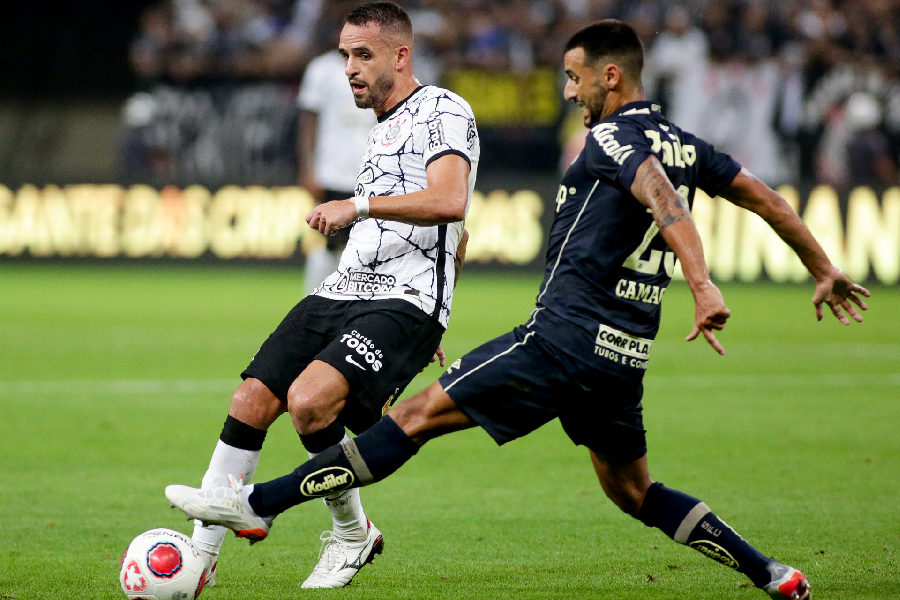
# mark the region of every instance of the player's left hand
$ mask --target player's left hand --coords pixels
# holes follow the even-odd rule
[[[686,337],[686,341],[691,341],[697,338],[701,331],[709,344],[721,355],[725,354],[724,348],[716,338],[713,330],[722,330],[731,314],[730,310],[726,307],[720,290],[712,282],[706,281],[703,286],[694,291],[695,301],[695,324],[690,334]]]
[[[856,293],[869,298],[872,294],[865,288],[855,283],[842,271],[833,265],[830,272],[816,283],[816,287],[812,301],[815,307],[815,312],[817,320],[821,321],[823,317],[823,303],[828,305],[835,316],[842,324],[849,325],[850,321],[844,311],[857,322],[862,322],[863,318],[851,303],[851,301],[863,310],[867,310],[868,306],[865,301],[859,298]]]
[[[350,200],[335,200],[316,206],[306,217],[306,221],[310,227],[325,235],[331,236],[339,229],[347,226],[357,219],[358,215],[355,204]]]
[[[429,362],[432,363],[439,361],[440,366],[444,367],[446,363],[446,357],[441,345],[439,345],[435,353],[432,357]]]

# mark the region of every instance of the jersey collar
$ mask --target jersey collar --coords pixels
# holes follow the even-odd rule
[[[377,117],[377,122],[381,123],[388,119],[394,114],[413,96],[426,86],[419,85],[405,98],[399,102],[389,110],[382,114],[381,116]]]
[[[642,114],[645,110],[647,115],[653,112],[660,112],[660,105],[656,102],[643,100],[628,103],[619,108],[600,121],[591,125],[591,127],[602,121],[606,121],[618,116],[625,114]]]

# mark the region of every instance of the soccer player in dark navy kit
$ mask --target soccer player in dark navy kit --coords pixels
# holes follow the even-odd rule
[[[808,599],[810,586],[802,572],[761,554],[721,520],[702,501],[653,481],[648,472],[642,414],[642,379],[660,319],[660,304],[678,259],[695,300],[695,322],[687,341],[702,335],[717,352],[725,353],[715,334],[731,315],[718,288],[710,282],[701,243],[689,211],[696,189],[721,196],[761,216],[798,255],[816,281],[813,303],[819,320],[825,303],[842,323],[863,319],[851,302],[866,310],[862,297],[871,295],[836,268],[786,201],[725,154],[666,120],[656,105],[645,100],[640,81],[644,48],[633,29],[620,21],[604,20],[579,31],[567,44],[565,56],[566,84],[564,96],[584,108],[585,125],[590,128],[585,147],[564,175],[557,196],[545,275],[531,319],[515,330],[485,344],[453,363],[437,383],[393,408],[378,424],[354,439],[332,447],[284,477],[265,483],[221,489],[213,500],[185,486],[168,486],[166,496],[190,516],[242,530],[268,530],[272,517],[294,505],[342,489],[378,482],[399,468],[428,440],[453,431],[481,425],[499,444],[521,437],[557,417],[573,442],[587,447],[604,492],[622,510],[679,542],[741,572],[773,598]]]

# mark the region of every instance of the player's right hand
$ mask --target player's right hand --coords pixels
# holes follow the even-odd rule
[[[335,200],[316,206],[306,217],[306,221],[310,227],[325,235],[333,235],[337,230],[350,224],[357,219],[358,215],[356,205],[350,200]]]
[[[725,355],[725,350],[714,334],[713,330],[722,330],[731,314],[730,310],[726,307],[720,290],[708,280],[703,286],[694,291],[695,301],[695,322],[691,332],[686,338],[686,342],[696,339],[701,332],[709,344],[721,355]]]

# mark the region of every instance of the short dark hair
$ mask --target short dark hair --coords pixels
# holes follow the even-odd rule
[[[408,15],[402,7],[393,2],[387,1],[378,1],[354,8],[346,18],[346,24],[364,27],[371,23],[375,23],[383,30],[404,39],[412,40],[413,36],[412,24]]]
[[[594,23],[575,33],[566,44],[565,52],[578,48],[583,48],[585,55],[585,63],[591,65],[602,59],[606,59],[616,64],[631,78],[639,82],[644,63],[644,46],[637,33],[630,25],[615,19],[606,19]]]

